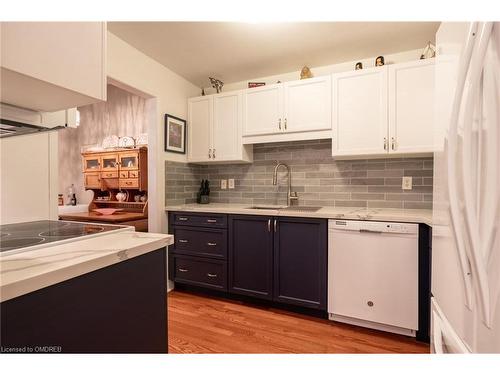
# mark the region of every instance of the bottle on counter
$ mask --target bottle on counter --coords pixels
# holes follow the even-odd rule
[[[73,193],[71,199],[70,198],[70,203],[72,206],[76,206],[77,203],[76,194]]]
[[[63,194],[58,194],[58,204],[59,206],[63,206],[64,205],[64,201]]]

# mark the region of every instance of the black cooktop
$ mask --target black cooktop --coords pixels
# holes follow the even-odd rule
[[[123,226],[111,225],[104,225],[89,223],[83,223],[63,221],[56,221],[44,220],[42,221],[36,221],[12,224],[0,225],[0,252],[12,250],[69,239],[123,228]]]

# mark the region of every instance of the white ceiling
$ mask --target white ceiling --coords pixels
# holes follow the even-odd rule
[[[429,40],[433,41],[440,22],[319,22],[289,23],[254,23],[196,22],[108,22],[108,30],[152,58],[179,74],[198,86],[209,86],[208,76],[214,76],[228,83],[299,70],[305,65],[313,67],[349,61],[414,49],[423,48]]]

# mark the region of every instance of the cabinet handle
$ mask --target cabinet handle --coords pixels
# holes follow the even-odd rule
[[[210,160],[211,157],[211,149],[208,150],[208,156]]]
[[[179,217],[178,220],[181,221],[186,221],[189,219],[186,217]]]
[[[281,117],[279,120],[279,130],[281,130]]]
[[[207,245],[210,246],[215,246],[218,244],[214,242],[207,242]]]
[[[190,241],[183,239],[179,239],[179,242],[182,243],[187,243]]]
[[[268,232],[271,232],[271,221],[269,218],[268,223]]]
[[[211,278],[216,278],[217,276],[217,274],[207,273],[207,276]]]
[[[181,272],[188,272],[188,269],[178,268],[178,271]]]
[[[287,118],[285,118],[284,123],[284,129],[287,130]]]
[[[274,219],[274,230],[275,234],[277,230],[277,221],[278,220]]]
[[[392,150],[395,150],[395,141],[394,137],[391,137],[391,146]]]
[[[384,150],[387,150],[387,139],[388,138],[384,137]]]
[[[207,223],[217,223],[217,220],[215,219],[207,219]]]

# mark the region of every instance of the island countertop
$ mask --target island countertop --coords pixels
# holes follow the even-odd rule
[[[169,245],[173,243],[173,235],[148,233],[128,231],[114,232],[96,237],[44,247],[0,257],[0,302],[5,301],[66,280],[133,258]]]
[[[299,205],[298,210],[283,209],[283,206],[264,205],[269,209],[254,209],[248,204],[239,204],[211,203],[209,204],[190,204],[166,206],[165,211],[177,211],[194,212],[215,213],[238,214],[277,216],[318,218],[360,220],[385,221],[417,223],[423,223],[432,226],[432,209],[403,209],[381,208],[372,208],[338,207],[323,206],[316,211],[301,211]]]

